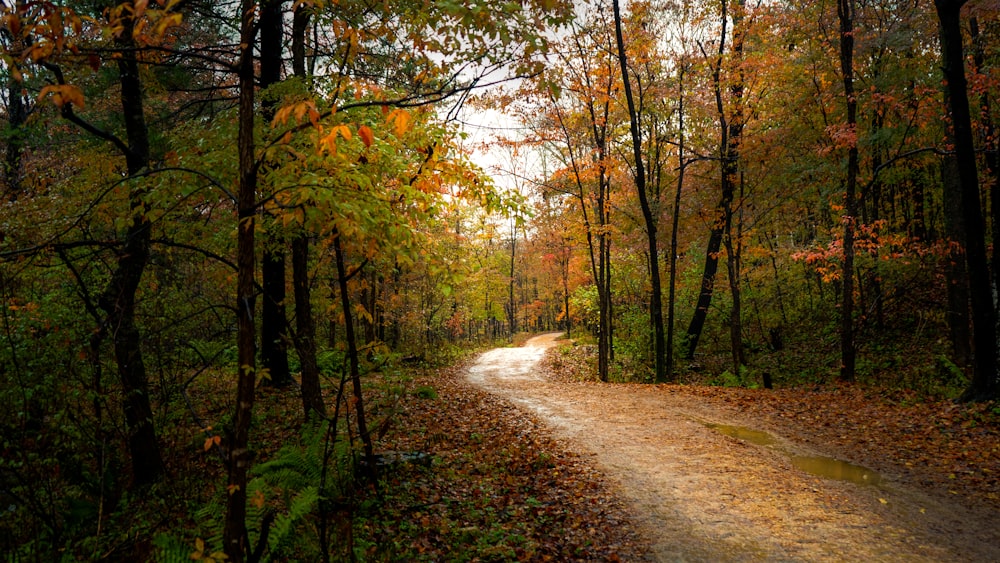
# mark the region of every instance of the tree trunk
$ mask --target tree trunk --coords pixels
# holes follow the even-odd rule
[[[610,276],[606,271],[610,268],[607,197],[610,187],[606,167],[607,147],[606,143],[610,111],[610,102],[605,100],[599,106],[590,98],[586,107],[589,114],[594,156],[598,172],[596,193],[593,199],[593,224],[588,209],[589,196],[582,179],[583,173],[573,151],[573,140],[557,104],[554,104],[561,130],[564,134],[569,151],[574,180],[578,190],[575,196],[579,201],[584,220],[585,234],[592,278],[598,293],[599,320],[597,332],[598,342],[598,376],[600,381],[608,381],[612,349],[611,341]],[[611,85],[609,80],[605,94],[606,100],[611,97]],[[577,41],[577,50],[583,56],[586,52],[585,48]],[[590,74],[585,72],[583,78],[590,87]]]
[[[308,269],[309,249],[308,234],[304,226],[302,230],[296,233],[291,243],[296,330],[294,342],[299,359],[301,372],[301,395],[304,413],[307,420],[313,415],[326,416],[317,359],[316,340],[316,324],[312,313],[311,288]],[[310,15],[306,4],[298,4],[294,10],[292,33],[292,62],[294,75],[304,80],[306,79],[305,55],[305,35],[309,25]]]
[[[738,148],[742,127],[741,119],[728,120],[725,112],[722,97],[721,77],[728,17],[728,0],[722,3],[722,23],[717,60],[714,64],[712,77],[717,111],[720,123],[720,159],[722,163],[721,184],[721,196],[716,209],[716,215],[711,228],[703,271],[701,288],[695,310],[687,331],[687,344],[686,359],[693,360],[703,330],[714,292],[715,280],[718,269],[718,256],[724,240],[731,237],[732,207],[735,190],[735,175],[738,168],[739,153]],[[742,50],[742,37],[737,34],[734,38],[734,54],[740,54]],[[742,85],[738,82],[733,88],[733,93],[742,96]],[[741,342],[733,346],[734,354],[739,353],[737,348],[741,346]]]
[[[848,160],[845,184],[845,216],[844,221],[842,287],[840,336],[841,344],[841,363],[839,377],[842,381],[853,381],[855,377],[856,352],[853,320],[854,302],[854,238],[857,216],[856,189],[859,164],[857,142],[855,137],[848,149]],[[854,30],[854,0],[838,0],[838,14],[840,22],[840,60],[847,113],[847,127],[857,133],[857,106],[853,78]]]
[[[950,242],[946,265],[947,302],[946,319],[948,325],[951,348],[951,358],[955,365],[965,370],[969,368],[973,359],[970,308],[970,298],[965,256],[961,249],[966,239],[962,209],[961,194],[961,187],[954,155],[946,155],[941,160],[945,238]]]
[[[238,69],[239,77],[239,133],[238,137],[239,173],[237,247],[237,345],[238,349],[237,388],[233,426],[228,444],[227,506],[224,522],[224,551],[230,561],[240,563],[244,560],[244,547],[248,542],[245,518],[246,510],[248,473],[252,459],[249,449],[249,433],[254,406],[256,374],[255,321],[254,317],[255,299],[254,279],[256,263],[255,247],[256,193],[257,183],[254,130],[254,46],[256,39],[254,0],[243,0],[241,4],[240,60]]]
[[[150,403],[146,370],[141,348],[141,336],[135,321],[136,293],[149,260],[151,232],[143,200],[144,190],[133,185],[130,189],[130,202],[132,217],[117,264],[107,287],[100,300],[100,306],[107,314],[105,328],[111,331],[116,361],[124,398],[123,410],[125,415],[134,481],[137,485],[149,484],[160,479],[165,471],[153,423],[153,413]],[[118,61],[121,90],[120,94],[129,149],[125,159],[129,176],[135,176],[149,168],[149,148],[148,131],[144,117],[142,84],[131,32],[133,21],[126,17],[126,28],[120,41],[121,55]]]
[[[278,240],[271,240],[263,252],[262,262],[261,361],[268,375],[263,382],[276,387],[283,387],[292,383],[288,359],[288,324],[285,305],[286,293],[286,258],[283,249],[284,242],[278,234]],[[260,23],[260,88],[264,89],[280,82],[282,70],[282,27],[283,23],[282,0],[268,0],[262,4]],[[263,116],[269,122],[273,118],[276,100],[269,98],[262,102]]]
[[[629,116],[635,171],[634,180],[639,199],[646,232],[651,286],[650,311],[650,322],[654,338],[654,350],[655,382],[667,381],[664,325],[662,306],[662,291],[659,267],[659,257],[657,235],[658,228],[656,216],[649,201],[647,191],[641,132],[641,117],[633,96],[628,69],[628,60],[624,45],[619,0],[613,0],[613,6],[618,59]]]
[[[1000,236],[1000,203],[1000,155],[998,149],[990,99],[988,93],[982,92],[979,96],[979,119],[985,141],[985,160],[990,188],[991,222],[993,241],[991,255],[994,311],[1000,310],[1000,262],[1000,245],[997,240]],[[970,20],[970,32],[972,40],[973,56],[977,73],[987,74],[985,49],[983,44],[986,39],[980,35],[978,19],[973,16]],[[996,334],[1000,336],[1000,314],[994,313],[994,320],[997,325]]]
[[[7,143],[4,166],[4,178],[6,182],[6,199],[11,202],[15,202],[22,192],[21,184],[23,173],[22,157],[25,137],[24,126],[27,120],[27,109],[22,92],[23,84],[10,75],[7,86],[8,95],[7,116],[8,122]]]
[[[262,381],[271,386],[282,387],[290,385],[292,381],[288,359],[288,324],[285,307],[286,291],[286,259],[284,251],[271,250],[263,252],[262,261],[261,362],[269,375]]]
[[[342,309],[344,316],[345,339],[347,344],[349,371],[355,402],[354,406],[359,435],[362,441],[366,462],[367,476],[374,484],[377,476],[372,440],[367,427],[363,394],[360,375],[359,354],[355,336],[352,309],[348,285],[348,273],[346,268],[344,254],[339,232],[335,229],[333,235],[333,242],[338,279],[338,283]]]
[[[988,266],[985,239],[985,226],[979,196],[979,181],[971,125],[971,115],[964,66],[960,12],[965,0],[934,0],[940,24],[939,29],[943,70],[946,83],[946,101],[951,113],[956,161],[961,191],[961,204],[966,235],[965,251],[972,310],[974,349],[974,371],[972,381],[961,397],[965,401],[991,400],[997,396],[997,331],[990,272]]]
[[[678,241],[680,206],[686,168],[685,157],[685,142],[686,138],[684,116],[684,75],[687,69],[683,60],[678,73],[678,158],[679,168],[672,212],[669,264],[669,278],[668,287],[666,353],[666,375],[668,381],[674,381],[674,339]]]
[[[320,374],[316,355],[315,324],[312,312],[308,267],[309,242],[307,236],[299,235],[292,241],[292,259],[295,306],[296,333],[294,341],[300,361],[301,377],[301,397],[306,420],[314,415],[325,416],[325,409],[320,382]]]
[[[516,221],[511,217],[510,222],[511,229],[509,242],[510,250],[508,285],[508,300],[505,308],[507,316],[509,332],[511,337],[517,332],[517,319],[516,315],[517,309],[515,299],[515,276],[516,254]]]
[[[724,224],[723,242],[727,255],[727,270],[732,302],[729,322],[731,351],[734,375],[739,377],[742,367],[746,365],[742,336],[742,317],[740,275],[741,246],[739,240],[733,241],[733,209],[731,204],[725,211],[727,215]],[[742,181],[739,175],[740,151],[745,117],[743,108],[744,80],[744,73],[741,67],[736,81],[730,88],[733,109],[728,121],[728,135],[722,137],[728,141],[724,143],[724,157],[722,167],[723,190],[735,195],[737,183],[740,182],[740,197],[743,197]],[[743,23],[745,2],[738,0],[737,9],[732,15],[733,29],[733,41],[732,54],[736,64],[742,65],[744,39]],[[721,98],[718,110],[722,111]]]

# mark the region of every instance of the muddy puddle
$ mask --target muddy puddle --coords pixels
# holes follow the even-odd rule
[[[828,479],[850,482],[861,485],[877,485],[881,480],[881,476],[871,469],[835,458],[824,456],[807,456],[794,454],[781,446],[774,436],[766,432],[740,426],[718,424],[699,421],[706,427],[720,433],[755,445],[770,447],[787,455],[794,467],[809,474]]]

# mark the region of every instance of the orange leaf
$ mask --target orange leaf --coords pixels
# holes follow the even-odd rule
[[[211,436],[207,438],[204,444],[204,450],[206,451],[210,450],[213,445],[217,446],[221,444],[221,436],[215,435],[217,436]]]
[[[358,134],[361,139],[367,147],[371,147],[374,141],[374,135],[372,130],[367,125],[363,125],[358,129]]]
[[[77,87],[73,85],[64,84],[62,85],[50,85],[43,87],[39,95],[39,99],[44,99],[47,95],[51,94],[53,103],[60,108],[67,104],[77,105],[81,108],[85,107],[83,92]]]

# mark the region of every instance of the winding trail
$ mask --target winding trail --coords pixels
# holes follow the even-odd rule
[[[752,425],[753,421],[733,420],[734,414],[672,392],[669,387],[553,382],[537,369],[539,361],[561,335],[554,333],[534,337],[524,347],[496,349],[482,354],[467,373],[468,382],[532,411],[550,426],[554,435],[566,441],[571,449],[588,456],[631,505],[636,523],[652,543],[652,561],[1000,561],[1000,538],[994,516],[975,513],[946,498],[912,488],[886,475],[877,485],[862,485],[817,477],[794,468],[788,453],[810,455],[815,454],[779,428],[771,429],[776,445],[760,446],[716,432],[706,423]]]

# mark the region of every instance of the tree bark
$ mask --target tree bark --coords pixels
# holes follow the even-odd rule
[[[295,342],[297,353],[300,359],[301,379],[301,395],[303,408],[306,420],[315,415],[325,416],[325,406],[322,394],[316,351],[314,318],[312,314],[311,293],[309,284],[308,267],[309,244],[307,236],[297,236],[292,243],[292,258],[296,329]]]
[[[687,331],[687,349],[685,357],[689,360],[693,360],[713,297],[720,252],[723,242],[731,239],[732,212],[739,158],[739,142],[742,131],[742,123],[740,118],[729,119],[726,115],[722,98],[721,76],[728,18],[728,0],[722,2],[722,28],[720,34],[718,54],[713,70],[713,85],[720,128],[721,194],[710,232],[703,271],[701,288],[695,310]],[[733,52],[738,55],[742,50],[742,41],[739,35],[735,35]],[[742,341],[732,343],[734,357],[741,355]],[[742,96],[742,85],[738,82],[733,88],[733,93]],[[737,279],[734,284],[731,280],[731,285],[738,294],[739,288]]]
[[[855,136],[848,148],[848,159],[845,183],[845,216],[843,220],[844,233],[843,240],[843,258],[840,338],[841,344],[841,363],[839,377],[842,381],[853,381],[855,377],[856,352],[854,330],[854,240],[857,215],[856,189],[859,165],[856,134],[857,130],[857,105],[854,87],[853,59],[854,51],[854,19],[855,9],[854,0],[838,0],[838,15],[840,23],[840,61],[847,114],[847,126]]]
[[[678,158],[679,168],[672,210],[667,311],[667,325],[665,369],[668,382],[674,380],[674,345],[677,263],[679,220],[682,192],[684,183],[686,167],[685,158],[685,144],[686,140],[684,115],[684,77],[687,69],[686,63],[682,60],[678,74]]]
[[[973,358],[970,307],[970,299],[966,261],[963,250],[966,237],[962,210],[961,187],[957,170],[957,163],[954,155],[945,155],[941,161],[941,172],[943,187],[943,202],[945,237],[950,244],[946,264],[947,303],[946,320],[948,325],[951,350],[951,358],[955,365],[965,370],[969,368]]]
[[[985,225],[979,197],[979,182],[971,124],[971,114],[965,72],[960,17],[960,11],[966,0],[934,0],[938,17],[943,71],[946,84],[946,99],[951,115],[956,163],[961,190],[960,194],[966,236],[965,252],[972,310],[974,349],[974,371],[972,380],[960,399],[964,401],[982,401],[997,397],[997,330],[990,272],[988,265],[985,238]]]
[[[237,390],[233,427],[228,442],[228,494],[223,534],[224,551],[231,562],[240,563],[244,560],[244,547],[248,542],[245,518],[246,511],[248,472],[252,458],[249,448],[249,432],[252,419],[255,394],[256,372],[255,325],[254,310],[255,306],[254,279],[256,263],[255,241],[257,171],[255,157],[254,123],[255,79],[253,52],[256,39],[254,0],[242,0],[241,7],[240,58],[238,70],[239,78],[239,132],[238,137],[239,173],[237,247],[237,345],[238,349]]]
[[[994,311],[1000,310],[1000,261],[1000,245],[997,241],[1000,230],[1000,212],[996,212],[1000,204],[1000,161],[992,112],[992,107],[989,95],[984,92],[979,94],[979,120],[983,133],[985,148],[985,160],[990,188],[991,224],[994,241],[991,254]],[[980,35],[978,18],[971,16],[969,26],[972,40],[973,58],[977,73],[984,74],[988,73],[984,43],[987,39]],[[995,332],[1000,337],[1000,314],[994,313],[994,320],[997,325]]]
[[[638,195],[646,233],[651,287],[650,308],[650,325],[653,330],[654,346],[654,376],[656,382],[665,382],[667,377],[664,325],[662,306],[662,288],[659,267],[659,256],[657,236],[658,222],[650,203],[647,191],[641,131],[641,117],[633,96],[628,69],[628,58],[625,50],[619,0],[613,0],[617,53],[629,117],[635,170],[634,181]]]
[[[359,355],[355,334],[351,302],[348,284],[348,275],[340,233],[335,229],[333,235],[333,242],[341,305],[344,316],[345,339],[347,344],[349,375],[352,385],[355,402],[354,406],[358,432],[361,439],[365,455],[367,476],[373,484],[377,477],[372,440],[367,425],[360,374]]]
[[[24,124],[26,124],[28,112],[22,92],[23,85],[11,75],[8,79],[7,89],[8,93],[7,116],[8,121],[7,142],[4,165],[4,177],[6,181],[6,199],[11,202],[15,202],[23,190],[21,185],[23,172],[22,158],[25,138]]]
[[[279,236],[265,245],[262,262],[261,361],[269,376],[263,380],[268,384],[277,387],[283,387],[292,383],[288,359],[288,323],[285,306],[286,292],[286,257],[283,248],[284,240]],[[262,4],[260,23],[260,88],[265,89],[281,81],[282,70],[282,27],[283,23],[282,0],[268,0]],[[273,118],[276,100],[269,98],[262,102],[264,118],[269,121]]]
[[[723,241],[727,256],[727,271],[732,301],[729,321],[731,352],[734,374],[739,378],[741,370],[746,364],[742,338],[741,265],[741,245],[739,240],[742,224],[738,230],[737,241],[733,241],[733,209],[732,204],[727,208]],[[735,197],[737,184],[740,184],[740,199],[744,197],[739,167],[741,155],[740,151],[745,118],[743,105],[744,85],[744,72],[741,66],[737,73],[738,78],[730,88],[733,109],[728,121],[728,141],[724,143],[724,155],[722,169],[722,183],[728,185],[722,189]],[[737,9],[732,13],[733,31],[733,40],[732,55],[737,65],[742,65],[744,42],[744,32],[743,27],[745,0],[740,0],[736,3]],[[719,107],[722,112],[721,97]]]
[[[158,481],[164,473],[164,467],[153,423],[153,413],[150,403],[146,370],[141,348],[141,335],[135,321],[136,293],[149,260],[150,251],[151,227],[146,217],[146,207],[142,198],[146,190],[134,185],[130,189],[130,209],[132,217],[116,267],[99,303],[107,315],[103,330],[110,331],[124,400],[123,409],[125,417],[134,484],[143,485]],[[134,22],[126,17],[124,30],[118,43],[121,49],[118,65],[121,89],[120,95],[128,145],[126,156],[127,173],[134,177],[149,168],[149,137],[144,115],[142,84],[131,32]]]
[[[294,340],[301,371],[301,395],[303,408],[306,419],[314,415],[325,416],[325,404],[323,398],[317,359],[315,320],[312,313],[311,288],[308,271],[309,245],[308,234],[304,227],[301,231],[296,233],[291,243],[293,288],[295,307],[296,334]],[[292,62],[294,75],[303,80],[307,79],[305,61],[305,37],[310,18],[309,8],[304,4],[298,4],[294,10],[292,33]]]

